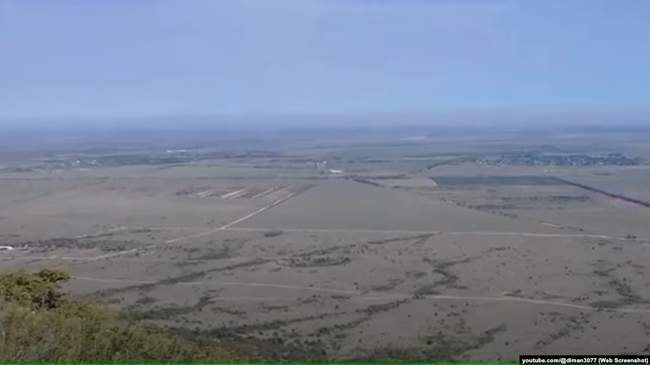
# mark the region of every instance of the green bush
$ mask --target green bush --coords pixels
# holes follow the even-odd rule
[[[236,362],[244,359],[216,344],[198,339],[192,339],[175,335],[160,327],[119,321],[113,314],[93,303],[69,297],[60,291],[59,284],[70,277],[62,271],[44,270],[36,273],[21,272],[0,274],[0,362]]]
[[[0,299],[10,302],[14,302],[23,305],[28,306],[33,309],[51,309],[55,308],[61,304],[65,296],[64,294],[60,292],[59,283],[69,280],[69,275],[62,271],[46,269],[36,273],[27,273],[22,271],[11,273],[0,274]]]

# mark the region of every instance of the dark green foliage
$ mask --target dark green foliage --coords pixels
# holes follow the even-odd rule
[[[70,277],[62,271],[44,270],[36,273],[23,272],[0,274],[0,362],[223,362],[233,362],[244,360],[215,343],[175,335],[160,327],[122,322],[111,313],[91,302],[75,299],[60,292],[59,284]]]
[[[56,270],[45,270],[32,274],[22,271],[0,275],[0,298],[9,302],[13,302],[30,307],[33,309],[52,309],[61,305],[63,301],[64,296],[59,290],[59,283],[67,281],[69,277],[67,273]]]

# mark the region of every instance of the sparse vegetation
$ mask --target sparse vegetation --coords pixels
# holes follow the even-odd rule
[[[264,232],[264,237],[269,238],[276,237],[282,235],[284,232],[281,230],[269,230],[271,231]]]
[[[13,153],[3,138],[0,177],[0,270],[69,268],[72,278],[57,270],[0,274],[0,361],[236,361],[242,353],[251,359],[271,362],[382,361],[511,361],[524,352],[603,351],[643,352],[648,330],[636,321],[647,322],[650,298],[647,289],[650,210],[628,199],[650,198],[649,135],[634,135],[626,152],[642,157],[641,166],[589,165],[480,164],[475,161],[521,155],[545,156],[570,155],[606,156],[617,148],[626,135],[581,131],[579,136],[478,130],[442,133],[436,128],[416,132],[423,139],[403,140],[394,131],[353,134],[318,129],[288,133],[265,143],[247,132],[199,133],[181,128],[167,136],[118,132],[99,137],[81,137],[61,145],[17,143]],[[628,351],[615,345],[619,340],[628,342]]]

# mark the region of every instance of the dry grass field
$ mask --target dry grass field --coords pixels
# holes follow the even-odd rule
[[[89,296],[120,312],[124,318],[153,322],[229,344],[272,361],[311,360],[406,361],[514,361],[520,353],[637,353],[650,351],[650,210],[643,202],[650,201],[650,144],[633,135],[628,139],[596,131],[590,138],[601,141],[598,151],[580,135],[549,136],[493,134],[462,137],[462,144],[449,135],[410,139],[397,136],[329,138],[287,138],[269,143],[228,141],[223,148],[188,147],[181,152],[157,145],[138,150],[117,146],[104,151],[85,151],[76,147],[22,147],[22,154],[6,147],[6,156],[29,156],[2,160],[0,168],[0,244],[15,248],[0,252],[0,270],[63,268],[73,276],[65,289],[74,294]],[[482,160],[531,151],[547,154],[582,154],[600,156],[618,152],[640,159],[636,165],[525,165]]]

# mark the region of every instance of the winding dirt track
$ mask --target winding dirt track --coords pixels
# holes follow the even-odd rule
[[[111,258],[118,258],[139,261],[158,261],[165,262],[171,260],[144,257],[130,258],[125,257],[163,245],[170,245],[190,239],[205,237],[223,231],[265,232],[270,230],[266,228],[232,227],[235,225],[253,217],[293,197],[291,195],[250,213],[236,220],[217,228],[211,230],[183,236],[148,246],[91,257],[55,256],[43,256],[7,257],[7,259],[16,260],[52,260],[75,261],[96,261]],[[626,238],[599,234],[561,233],[538,233],[495,231],[431,231],[409,230],[381,230],[359,229],[315,229],[287,228],[276,230],[288,232],[342,233],[384,233],[407,234],[459,235],[485,236],[505,236],[547,238],[592,238],[630,241]],[[119,227],[114,229],[78,237],[85,238],[93,237],[99,234],[104,234],[135,229],[142,229],[148,227]],[[650,246],[650,238],[635,238],[634,242],[646,246]],[[148,229],[161,230],[170,229],[168,227],[152,227]],[[198,229],[195,227],[174,227],[174,229]]]
[[[456,235],[470,235],[493,236],[508,236],[531,237],[564,238],[594,238],[620,240],[625,240],[628,238],[599,234],[565,233],[540,233],[520,232],[498,231],[436,231],[414,230],[384,230],[362,229],[324,229],[302,228],[275,228],[276,230],[290,232],[308,232],[331,233],[387,233],[410,234],[433,234]],[[269,228],[230,227],[223,230],[234,231],[241,231],[262,232],[270,230]],[[635,241],[650,241],[648,238],[636,238]]]
[[[589,311],[596,312],[601,311],[621,313],[650,314],[650,309],[638,308],[611,308],[605,309],[589,306],[548,300],[516,297],[503,295],[499,296],[473,296],[451,295],[424,295],[418,299],[437,300],[468,301],[493,302],[509,302],[536,305],[544,305],[561,307],[584,311]],[[355,290],[338,289],[334,288],[263,283],[247,282],[221,281],[195,281],[175,284],[178,285],[235,286],[262,287],[332,293],[340,294],[353,295],[352,300],[396,300],[413,298],[413,294],[395,294],[367,295]],[[135,280],[125,279],[113,279],[97,278],[81,276],[72,276],[73,279],[79,280],[110,283],[147,284],[156,284],[156,281]],[[259,300],[287,300],[287,296],[283,297],[253,297]],[[227,298],[230,300],[236,300],[232,298]]]

